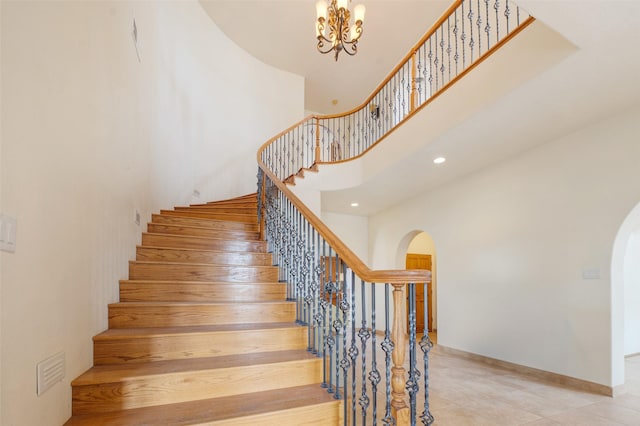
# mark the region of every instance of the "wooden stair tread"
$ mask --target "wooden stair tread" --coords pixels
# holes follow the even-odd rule
[[[237,238],[223,238],[211,236],[186,235],[174,234],[167,234],[155,232],[145,232],[142,234],[156,235],[170,237],[178,239],[182,238],[189,239],[206,240],[211,241],[211,240],[223,242],[228,242],[233,243],[237,242],[260,243],[257,245],[266,245],[266,242],[261,240],[257,240]],[[180,248],[179,246],[174,248]]]
[[[251,252],[199,249],[191,248],[179,248],[146,246],[138,245],[136,248],[136,260],[180,262],[189,263],[224,264],[231,265],[254,265],[273,266],[273,258],[271,253],[263,252]]]
[[[224,218],[223,220],[251,223],[257,223],[257,212],[253,214],[241,214],[210,211],[202,211],[187,208],[183,210],[161,210],[160,213],[163,214],[183,216],[187,216],[209,218],[215,219],[218,218]]]
[[[218,421],[230,420],[240,416],[245,417],[259,414],[285,410],[312,405],[327,404],[336,405],[340,403],[318,385],[310,385],[216,398],[150,407],[146,407],[92,415],[74,416],[64,426],[121,426],[157,424],[159,418],[163,424],[176,426],[202,424]]]
[[[235,333],[236,332],[272,329],[284,329],[305,327],[295,323],[243,323],[239,324],[226,324],[195,326],[163,327],[108,329],[94,337],[94,341],[99,340],[106,340],[126,338],[143,338],[151,336],[170,336],[188,334],[201,334],[223,332]]]
[[[181,262],[159,261],[135,260],[130,260],[128,264],[149,265],[158,265],[181,266],[196,267],[200,266],[207,267],[213,267],[241,269],[261,269],[268,270],[277,269],[277,266],[271,265],[237,265],[231,264],[209,263],[187,263]]]
[[[176,284],[182,284],[213,285],[211,286],[220,285],[238,285],[236,284],[248,285],[277,284],[284,285],[284,283],[277,281],[267,281],[245,282],[219,281],[193,281],[171,280],[121,280],[120,283],[158,284],[162,285],[163,284],[169,285]]]
[[[267,245],[265,241],[255,240],[230,239],[187,235],[165,234],[144,232],[142,235],[142,246],[149,246],[173,248],[213,249],[256,253],[267,253]]]
[[[214,306],[235,305],[239,304],[232,302],[117,302],[107,305],[110,306],[147,307],[154,306],[158,307],[185,306]],[[295,301],[256,301],[254,302],[246,302],[241,305],[265,305],[272,304],[276,305],[289,304],[295,304]]]
[[[227,356],[161,361],[148,363],[102,365],[94,366],[71,382],[72,386],[80,386],[120,382],[140,379],[148,376],[159,375],[168,375],[180,373],[260,365],[319,360],[319,358],[305,350],[290,350],[286,351],[243,354]]]
[[[175,211],[172,215],[152,214],[152,223],[184,223],[197,224],[198,227],[202,227],[219,229],[240,230],[249,230],[254,232],[258,232],[258,224],[247,223],[231,221],[227,221],[219,219],[207,218],[200,218],[188,216],[183,216],[177,215]]]
[[[217,228],[198,226],[179,224],[161,224],[152,222],[147,224],[147,229],[151,228],[158,229],[164,228],[163,231],[147,231],[154,233],[169,233],[172,235],[184,235],[177,232],[185,231],[185,235],[196,235],[195,232],[201,232],[207,235],[215,233],[226,236],[226,239],[234,239],[238,238],[252,241],[259,239],[259,232],[257,231],[240,230]],[[168,232],[170,231],[176,231],[174,232]]]

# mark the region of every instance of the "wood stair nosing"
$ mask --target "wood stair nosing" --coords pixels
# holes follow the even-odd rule
[[[273,262],[271,253],[259,252],[240,252],[205,250],[182,248],[158,247],[144,246],[136,246],[136,261],[143,261],[169,262],[182,263],[192,263],[215,264],[233,265],[242,266],[273,266]]]
[[[172,215],[152,214],[152,219],[151,223],[166,224],[181,224],[191,226],[195,226],[203,228],[209,228],[225,230],[234,230],[254,232],[259,232],[259,225],[256,223],[247,223],[221,220],[213,219],[192,217],[186,216]]]
[[[210,302],[241,303],[261,301],[283,301],[286,297],[286,286],[282,283],[277,282],[263,283],[198,282],[137,280],[126,281],[122,280],[120,284],[120,302],[162,301],[173,302]]]
[[[232,221],[243,223],[257,224],[257,213],[251,215],[247,215],[228,213],[224,213],[204,212],[193,210],[161,210],[161,214],[164,215],[185,216],[190,217],[203,218]]]
[[[233,207],[250,208],[254,208],[257,210],[258,203],[257,199],[253,200],[241,200],[224,202],[222,203],[218,202],[198,203],[194,204],[190,204],[189,207]]]
[[[164,224],[157,224],[152,222],[147,224],[147,232],[152,233],[177,235],[194,236],[209,237],[223,239],[235,239],[251,241],[259,241],[259,232],[248,231],[228,230],[184,225]]]
[[[194,236],[148,233],[146,232],[142,234],[142,246],[177,248],[184,248],[199,249],[217,251],[226,251],[267,253],[267,242],[261,241],[241,240]]]
[[[294,322],[296,317],[296,309],[295,302],[287,301],[273,302],[247,302],[240,304],[235,303],[211,302],[121,302],[108,305],[108,316],[109,328],[129,328],[193,326],[247,323],[271,323]]]
[[[146,280],[205,281],[209,282],[216,281],[242,283],[243,282],[257,282],[262,281],[273,282],[278,281],[279,272],[277,266],[244,266],[209,264],[161,262],[136,261],[129,261],[129,280]]]
[[[316,384],[284,389],[278,389],[247,394],[170,404],[162,406],[147,407],[72,417],[64,426],[108,426],[145,425],[157,424],[158,419],[173,426],[200,425],[227,425],[231,426],[262,425],[274,426],[279,425],[297,426],[301,424],[308,425],[321,425],[338,424],[340,403]]]
[[[229,327],[185,327],[134,329],[111,329],[94,337],[94,365],[167,361],[177,359],[204,358],[245,354],[295,350],[305,350],[307,346],[307,328],[293,323],[275,323],[270,328],[270,324],[256,324],[253,328]]]
[[[202,206],[178,206],[174,207],[174,211],[195,211],[213,213],[221,213],[243,215],[248,215],[250,216],[257,215],[257,207],[246,207],[232,206],[228,207],[224,206],[208,205]]]
[[[123,407],[134,408],[229,396],[261,391],[320,383],[322,371],[321,365],[322,360],[304,351],[285,351],[180,360],[162,361],[148,363],[95,366],[72,382],[73,408],[73,415],[113,411]]]

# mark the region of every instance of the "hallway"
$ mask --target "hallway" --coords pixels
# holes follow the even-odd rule
[[[483,426],[514,425],[545,426],[568,425],[577,426],[597,426],[640,425],[640,355],[625,360],[625,385],[620,395],[614,398],[582,392],[543,382],[496,367],[444,353],[436,345],[432,351],[430,360],[431,394],[431,410],[438,426]]]

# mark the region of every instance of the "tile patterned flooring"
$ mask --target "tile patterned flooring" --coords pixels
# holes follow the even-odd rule
[[[616,426],[621,425],[640,426],[640,356],[627,358],[625,364],[626,379],[622,393],[614,398],[583,392],[552,384],[479,362],[440,352],[436,344],[430,355],[430,405],[437,426],[514,426],[518,425],[539,426]]]

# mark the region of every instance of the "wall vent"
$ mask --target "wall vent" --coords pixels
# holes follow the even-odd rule
[[[55,384],[63,379],[65,375],[65,355],[63,351],[46,359],[37,364],[37,396],[41,395]]]

